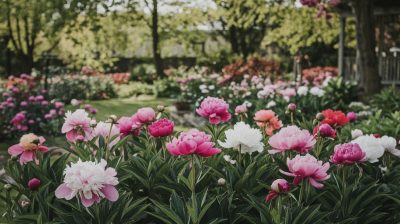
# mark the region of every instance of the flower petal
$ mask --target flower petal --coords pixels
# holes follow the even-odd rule
[[[8,148],[8,153],[12,156],[16,156],[21,154],[24,150],[19,144],[15,144],[17,145],[14,145]]]
[[[104,185],[102,189],[100,189],[100,190],[108,200],[113,202],[117,201],[118,197],[119,199],[119,194],[115,187],[112,185]]]

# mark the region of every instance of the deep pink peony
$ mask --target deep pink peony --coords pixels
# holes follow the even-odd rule
[[[217,148],[214,148],[214,144],[211,140],[211,136],[207,134],[196,129],[193,129],[186,132],[182,132],[178,138],[174,138],[171,142],[167,143],[166,147],[170,153],[174,156],[182,156],[187,155],[196,154],[203,157],[207,157],[212,156],[221,152],[221,150]]]
[[[359,145],[355,143],[348,143],[344,144],[340,144],[335,146],[333,155],[330,157],[330,161],[335,164],[355,164],[353,163],[361,162],[365,160],[366,156],[365,152],[363,152]]]
[[[34,161],[36,158],[36,151],[47,152],[48,148],[42,145],[45,141],[44,137],[39,137],[31,133],[32,134],[27,134],[22,136],[20,140],[19,144],[14,145],[12,146],[8,149],[8,153],[12,156],[20,156],[19,161],[21,165],[28,163],[26,162]]]
[[[148,127],[148,131],[151,136],[156,137],[163,137],[168,136],[172,134],[174,130],[174,122],[171,121],[171,120],[164,118],[165,119],[160,119],[154,122],[150,125]]]
[[[62,127],[62,133],[66,133],[66,137],[68,141],[72,142],[76,141],[78,136],[83,136],[85,140],[89,140],[91,136],[91,132],[92,130],[90,126],[90,122],[91,120],[88,115],[89,114],[82,109],[79,109],[72,113],[69,111],[66,113],[65,122]]]
[[[276,198],[279,194],[280,193],[288,192],[290,189],[289,183],[284,179],[276,179],[271,185],[271,190],[266,197],[266,201],[269,202]]]
[[[139,135],[140,131],[140,129],[142,126],[142,124],[138,121],[131,117],[122,117],[117,121],[119,130],[123,137],[130,135],[135,135],[135,136]]]
[[[348,113],[347,113],[346,117],[348,118],[350,122],[355,122],[357,119],[357,114],[354,112],[350,112]]]
[[[202,102],[199,108],[196,109],[196,111],[201,117],[208,118],[210,123],[213,124],[218,124],[222,122],[226,122],[231,119],[231,115],[228,110],[229,110],[229,106],[223,99],[212,97],[206,97]]]
[[[29,180],[28,184],[28,188],[31,190],[37,190],[39,187],[41,183],[41,181],[40,180],[36,178],[31,178],[33,179]]]
[[[309,183],[316,188],[322,188],[324,185],[318,182],[324,181],[330,178],[330,175],[326,174],[330,166],[329,162],[323,163],[322,161],[318,161],[315,157],[309,154],[307,154],[303,156],[297,155],[292,159],[287,158],[287,165],[290,172],[287,172],[280,170],[280,172],[286,175],[295,177],[293,183],[296,185],[300,183],[304,178],[308,178]]]
[[[306,130],[302,130],[295,126],[290,126],[283,128],[277,133],[270,137],[268,143],[272,146],[272,150],[268,150],[270,154],[274,154],[280,152],[284,152],[288,150],[294,150],[300,153],[305,153],[311,150],[316,142],[313,136]]]
[[[321,137],[335,138],[336,136],[336,130],[333,128],[328,124],[322,124],[320,125],[315,127],[313,131],[313,134],[316,135],[319,133]]]
[[[28,129],[28,127],[25,123],[26,116],[26,112],[24,111],[22,111],[18,113],[11,119],[10,123],[18,130],[21,131],[27,131]]]
[[[146,108],[141,108],[134,114],[132,118],[134,121],[136,120],[140,122],[141,123],[147,123],[152,122],[155,118],[156,114],[154,110],[153,109],[149,107],[144,107]]]

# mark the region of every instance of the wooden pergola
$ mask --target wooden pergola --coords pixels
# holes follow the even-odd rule
[[[390,36],[389,32],[400,36],[400,0],[381,0],[375,2],[374,7],[375,23],[377,38],[377,46],[375,47],[377,55],[379,68],[379,74],[383,85],[394,84],[400,84],[400,38],[395,40],[389,44],[384,42],[388,35]],[[352,80],[362,82],[363,80],[362,74],[358,74],[358,52],[353,51],[351,55],[346,54],[346,42],[345,44],[346,34],[345,30],[346,26],[346,19],[349,17],[354,17],[354,14],[349,6],[345,4],[341,4],[337,6],[340,17],[340,31],[339,38],[338,61],[339,74],[343,76],[348,80]],[[394,30],[387,30],[391,25]]]

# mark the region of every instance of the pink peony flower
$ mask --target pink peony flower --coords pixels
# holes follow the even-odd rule
[[[228,110],[229,110],[229,105],[222,99],[217,98],[213,97],[206,97],[202,102],[199,108],[196,109],[197,115],[198,113],[201,117],[208,118],[210,123],[213,124],[218,124],[222,122],[226,122],[231,119],[231,115]]]
[[[235,114],[238,114],[236,115],[245,113],[249,110],[247,110],[247,106],[244,104],[240,105],[238,105],[235,109]]]
[[[280,193],[288,192],[290,189],[289,183],[284,179],[276,179],[271,185],[271,190],[266,197],[266,201],[269,202],[276,198],[279,194]]]
[[[352,164],[363,161],[366,159],[366,153],[361,150],[360,146],[356,143],[348,143],[344,144],[340,144],[335,146],[334,149],[334,154],[330,157],[330,161],[333,163],[338,164]]]
[[[174,130],[174,122],[171,121],[171,120],[164,118],[165,119],[161,119],[154,122],[150,125],[148,127],[148,131],[151,136],[156,137],[163,137],[168,136],[172,134]]]
[[[135,135],[135,136],[139,135],[140,131],[140,129],[142,126],[142,124],[138,121],[133,118],[129,117],[122,117],[118,120],[117,124],[118,123],[117,125],[119,129],[119,130],[123,137],[130,135]]]
[[[144,123],[148,123],[153,121],[154,120],[156,115],[155,111],[152,108],[148,107],[144,107],[146,108],[141,108],[133,115],[132,119],[135,121],[137,121],[144,124]]]
[[[28,184],[28,188],[31,190],[37,190],[39,187],[41,183],[41,181],[40,180],[36,178],[31,178],[33,179],[29,180]]]
[[[315,127],[313,131],[313,134],[316,135],[319,133],[322,137],[335,138],[336,136],[336,130],[333,128],[328,124],[322,124],[320,125]]]
[[[96,126],[91,134],[92,139],[93,138],[102,136],[104,138],[105,142],[109,141],[108,143],[108,147],[109,149],[119,142],[120,138],[119,136],[120,132],[117,126],[110,123],[100,122],[96,125]],[[96,143],[97,146],[99,146],[99,140],[97,140]],[[114,139],[111,141],[109,140]]]
[[[348,118],[350,122],[355,122],[357,119],[357,114],[354,112],[350,112],[348,113],[347,113],[346,117]]]
[[[28,163],[26,162],[34,161],[36,158],[36,151],[47,152],[48,148],[42,145],[45,141],[44,137],[39,137],[34,134],[30,133],[31,134],[26,134],[21,137],[19,144],[16,144],[12,146],[8,149],[8,153],[12,156],[20,156],[19,161],[21,165]]]
[[[67,140],[71,142],[75,142],[77,137],[80,135],[85,137],[85,140],[88,140],[90,138],[92,129],[91,130],[90,123],[91,119],[88,117],[88,113],[86,112],[82,109],[79,109],[72,113],[69,111],[66,113],[65,122],[62,127],[62,133],[66,133],[66,136]]]
[[[260,110],[255,113],[254,119],[256,122],[257,126],[265,128],[266,134],[268,135],[272,135],[274,130],[280,129],[282,126],[282,121],[279,120],[275,113],[271,110]]]
[[[23,131],[27,131],[28,129],[29,128],[25,125],[26,113],[25,111],[22,111],[18,113],[11,119],[10,123],[18,130]]]
[[[56,101],[54,104],[56,109],[60,109],[64,107],[64,103]]]
[[[315,157],[309,154],[303,155],[305,156],[297,155],[292,159],[287,158],[287,164],[289,172],[284,171],[280,170],[281,173],[290,176],[295,177],[293,183],[293,184],[297,185],[305,178],[307,178],[310,184],[316,188],[322,188],[324,185],[318,182],[324,181],[330,178],[330,175],[326,174],[330,166],[329,162],[323,163],[322,161],[318,161]]]
[[[187,132],[182,132],[179,137],[174,139],[166,145],[168,151],[174,156],[182,156],[187,155],[196,154],[203,157],[207,157],[212,156],[221,152],[221,150],[217,148],[213,148],[214,144],[211,140],[211,136],[207,134],[196,129],[192,129]]]
[[[21,101],[20,105],[21,107],[25,107],[29,104],[25,101]]]
[[[95,203],[99,203],[102,198],[105,198],[113,202],[117,201],[119,194],[115,187],[118,183],[117,173],[116,173],[115,169],[110,167],[106,168],[107,163],[104,159],[99,163],[89,161],[83,162],[80,160],[68,166],[67,166],[64,172],[65,177],[63,183],[55,190],[55,196],[60,199],[63,198],[70,200],[76,196],[80,198],[82,204],[86,207],[90,207]]]
[[[272,147],[272,150],[268,150],[269,154],[274,154],[280,152],[284,152],[288,150],[294,150],[300,153],[305,153],[311,150],[316,142],[313,136],[306,130],[302,130],[295,126],[287,126],[289,127],[282,128],[279,132],[272,136],[270,138],[268,142]]]

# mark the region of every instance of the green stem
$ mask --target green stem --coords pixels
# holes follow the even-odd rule
[[[242,157],[241,148],[241,144],[239,144],[239,150],[238,161],[238,165],[242,164],[241,163]]]
[[[290,112],[291,116],[291,124],[294,125],[294,119],[293,112]]]
[[[197,216],[197,205],[196,207],[197,202],[195,190],[196,184],[196,174],[195,159],[195,155],[192,155],[191,160],[192,170],[191,168],[192,181],[191,185],[192,197],[192,207],[195,212],[195,217],[193,217],[193,223],[198,223]]]

